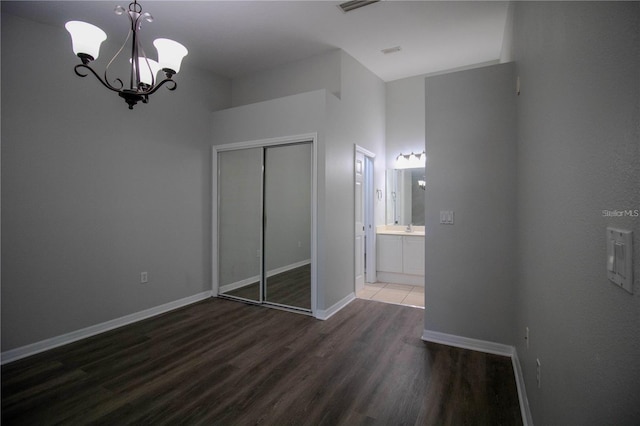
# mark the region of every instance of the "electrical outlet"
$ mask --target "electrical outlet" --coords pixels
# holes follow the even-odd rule
[[[525,336],[524,338],[526,342],[526,348],[529,349],[529,327],[525,327]]]
[[[541,364],[539,359],[537,357],[536,362],[536,373],[537,387],[540,388],[541,386]]]
[[[140,277],[140,283],[147,283],[148,281],[148,273],[146,272],[141,272]]]

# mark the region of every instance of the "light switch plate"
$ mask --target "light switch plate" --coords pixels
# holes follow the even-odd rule
[[[633,293],[633,232],[628,230],[624,230],[608,227],[606,231],[607,259],[607,275],[610,281],[623,288],[630,293]]]
[[[454,212],[452,211],[440,211],[440,224],[448,224],[453,225],[454,223]]]

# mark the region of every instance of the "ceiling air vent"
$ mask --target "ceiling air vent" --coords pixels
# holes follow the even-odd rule
[[[381,50],[382,53],[386,55],[388,54],[395,53],[401,51],[401,46],[396,46],[394,47],[386,48]]]
[[[351,1],[348,1],[338,5],[343,12],[349,12],[362,7],[375,3],[379,2],[381,0],[371,0],[367,1],[363,0],[355,0]]]

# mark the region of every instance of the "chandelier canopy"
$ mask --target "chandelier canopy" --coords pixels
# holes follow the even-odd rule
[[[158,61],[148,58],[140,44],[139,32],[143,21],[153,22],[153,17],[147,12],[143,13],[141,5],[135,0],[129,4],[128,10],[120,6],[116,6],[115,13],[121,15],[127,14],[130,20],[130,30],[122,46],[106,66],[102,79],[89,64],[98,58],[101,43],[107,38],[106,33],[95,25],[80,21],[70,21],[64,26],[71,35],[73,52],[79,57],[82,63],[75,66],[75,73],[81,77],[86,77],[90,72],[108,89],[118,93],[132,109],[138,102],[147,103],[149,96],[165,84],[169,90],[176,90],[177,84],[172,78],[179,70],[183,58],[187,55],[188,51],[183,45],[175,41],[164,38],[156,39],[153,43],[158,53]],[[129,84],[126,88],[121,78],[115,78],[111,83],[107,75],[110,66],[125,48],[130,41],[130,53],[129,64],[130,74]],[[164,79],[157,81],[156,76],[161,69],[164,74]]]

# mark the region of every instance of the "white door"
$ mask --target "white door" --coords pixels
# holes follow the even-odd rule
[[[357,292],[364,288],[365,272],[365,228],[364,195],[364,173],[365,169],[364,158],[364,154],[360,152],[356,152],[355,163],[355,291]]]

